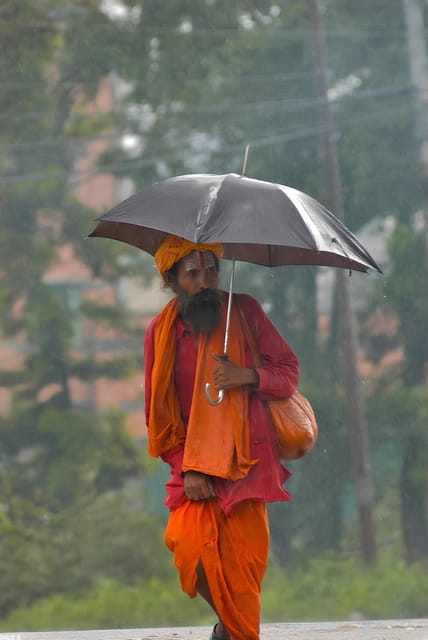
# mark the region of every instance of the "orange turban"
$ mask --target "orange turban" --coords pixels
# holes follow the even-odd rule
[[[217,243],[207,244],[197,244],[187,240],[170,234],[160,246],[154,255],[154,259],[158,270],[161,276],[162,276],[178,261],[194,250],[201,251],[211,251],[219,260],[223,255],[222,245]]]

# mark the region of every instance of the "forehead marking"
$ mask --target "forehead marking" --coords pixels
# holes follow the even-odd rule
[[[209,269],[215,267],[215,263],[214,254],[210,251],[199,251],[195,250],[190,253],[183,259],[185,271],[195,270],[202,270]]]

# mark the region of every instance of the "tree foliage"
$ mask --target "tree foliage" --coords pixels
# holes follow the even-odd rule
[[[321,132],[314,81],[310,21],[306,2],[170,0],[167,7],[156,0],[126,0],[118,5],[78,0],[24,0],[1,7],[0,168],[0,287],[1,339],[11,341],[25,333],[28,345],[21,371],[1,367],[0,384],[13,391],[10,409],[0,420],[0,610],[3,616],[14,606],[26,607],[38,599],[60,594],[40,605],[40,624],[61,618],[69,625],[140,624],[141,617],[121,614],[112,604],[115,594],[139,607],[155,598],[175,610],[170,622],[189,621],[167,594],[172,572],[162,544],[160,516],[147,513],[148,469],[138,447],[125,433],[121,414],[94,415],[89,407],[72,407],[70,380],[91,381],[102,375],[124,378],[137,363],[136,354],[105,363],[72,355],[81,316],[131,337],[135,331],[126,310],[85,301],[76,305],[74,294],[44,282],[43,276],[63,242],[69,242],[94,276],[112,283],[130,268],[151,277],[136,251],[101,240],[84,240],[96,213],[75,200],[73,186],[84,177],[74,167],[90,140],[110,140],[99,168],[133,180],[134,188],[183,172],[241,172],[245,145],[250,144],[248,176],[289,184],[325,201],[319,145]],[[412,214],[425,203],[416,168],[412,87],[409,80],[404,22],[400,0],[329,0],[323,3],[330,93],[335,117],[347,223],[355,231],[375,217],[393,216],[399,223],[391,239],[386,276],[365,298],[358,317],[366,359],[375,366],[400,346],[405,358],[367,386],[371,448],[379,523],[385,545],[410,562],[427,558],[426,441],[427,285],[424,237]],[[309,590],[318,606],[310,615],[348,615],[352,598],[366,615],[426,615],[413,586],[420,569],[411,567],[402,598],[392,574],[403,575],[404,567],[378,568],[369,576],[352,565],[338,570],[311,557],[331,549],[353,552],[358,546],[342,410],[341,387],[335,364],[336,317],[332,313],[328,333],[320,333],[316,291],[319,273],[311,268],[262,269],[240,264],[236,288],[256,294],[300,357],[303,389],[314,403],[320,426],[319,444],[307,459],[292,464],[291,504],[271,507],[272,549],[280,564],[297,571],[288,614],[273,598],[269,615],[305,617],[299,603]],[[88,114],[84,104],[96,95],[100,80],[109,74],[123,91],[110,114]],[[392,336],[370,334],[367,328],[377,311],[398,319],[398,332]],[[376,586],[390,580],[382,603],[372,596]],[[328,587],[326,572],[338,586],[335,609]],[[348,590],[348,572],[358,572],[356,591]],[[15,614],[26,626],[35,609]],[[320,590],[303,579],[311,573],[319,579]],[[400,527],[394,538],[381,519]],[[91,594],[85,606],[81,593]]]
[[[74,244],[76,254],[83,258],[94,275],[114,279],[120,271],[118,251],[84,247],[89,210],[78,204],[68,183],[76,157],[81,151],[76,143],[76,128],[72,128],[78,94],[93,96],[103,75],[111,70],[111,62],[100,52],[99,67],[72,62],[78,51],[83,55],[82,35],[89,50],[100,50],[85,30],[98,24],[98,34],[111,23],[96,3],[68,2],[34,2],[25,0],[14,7],[10,2],[0,10],[0,36],[5,49],[0,64],[1,71],[0,112],[2,118],[0,163],[1,207],[0,251],[2,256],[0,275],[0,336],[21,348],[23,360],[20,370],[9,368],[7,361],[1,364],[1,385],[10,391],[8,411],[0,418],[0,518],[2,532],[0,546],[1,584],[0,611],[3,616],[11,607],[26,605],[55,591],[62,592],[93,585],[91,575],[105,575],[109,557],[112,576],[124,570],[118,543],[109,542],[105,555],[89,551],[97,535],[106,535],[108,518],[112,531],[121,512],[128,534],[143,525],[152,543],[159,535],[156,519],[137,517],[121,497],[131,479],[142,478],[144,467],[139,448],[125,431],[124,416],[118,412],[97,415],[73,406],[70,385],[73,379],[91,380],[100,375],[123,378],[136,369],[136,356],[109,361],[111,366],[75,355],[76,329],[83,313],[94,318],[99,310],[94,304],[85,309],[75,304],[75,292],[45,281],[46,270],[56,260],[58,248],[64,243]],[[117,309],[110,314],[111,323],[119,333],[129,328],[129,316]],[[92,119],[84,131],[85,136],[103,133],[107,124]],[[138,564],[140,577],[150,565],[147,557]],[[79,546],[84,535],[89,539],[85,548]],[[108,495],[118,496],[108,504]],[[81,524],[87,520],[87,532]]]

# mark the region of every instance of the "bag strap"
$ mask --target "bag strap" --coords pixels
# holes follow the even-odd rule
[[[263,363],[261,355],[257,348],[256,343],[254,337],[244,313],[240,304],[238,296],[236,294],[235,299],[235,303],[238,309],[241,318],[241,322],[244,333],[253,356],[254,362],[256,367],[261,367]]]

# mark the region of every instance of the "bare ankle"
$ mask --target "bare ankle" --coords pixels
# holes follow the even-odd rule
[[[222,622],[220,621],[215,625],[214,629],[215,635],[219,638],[223,639],[224,640],[228,640],[231,638],[230,637]]]

